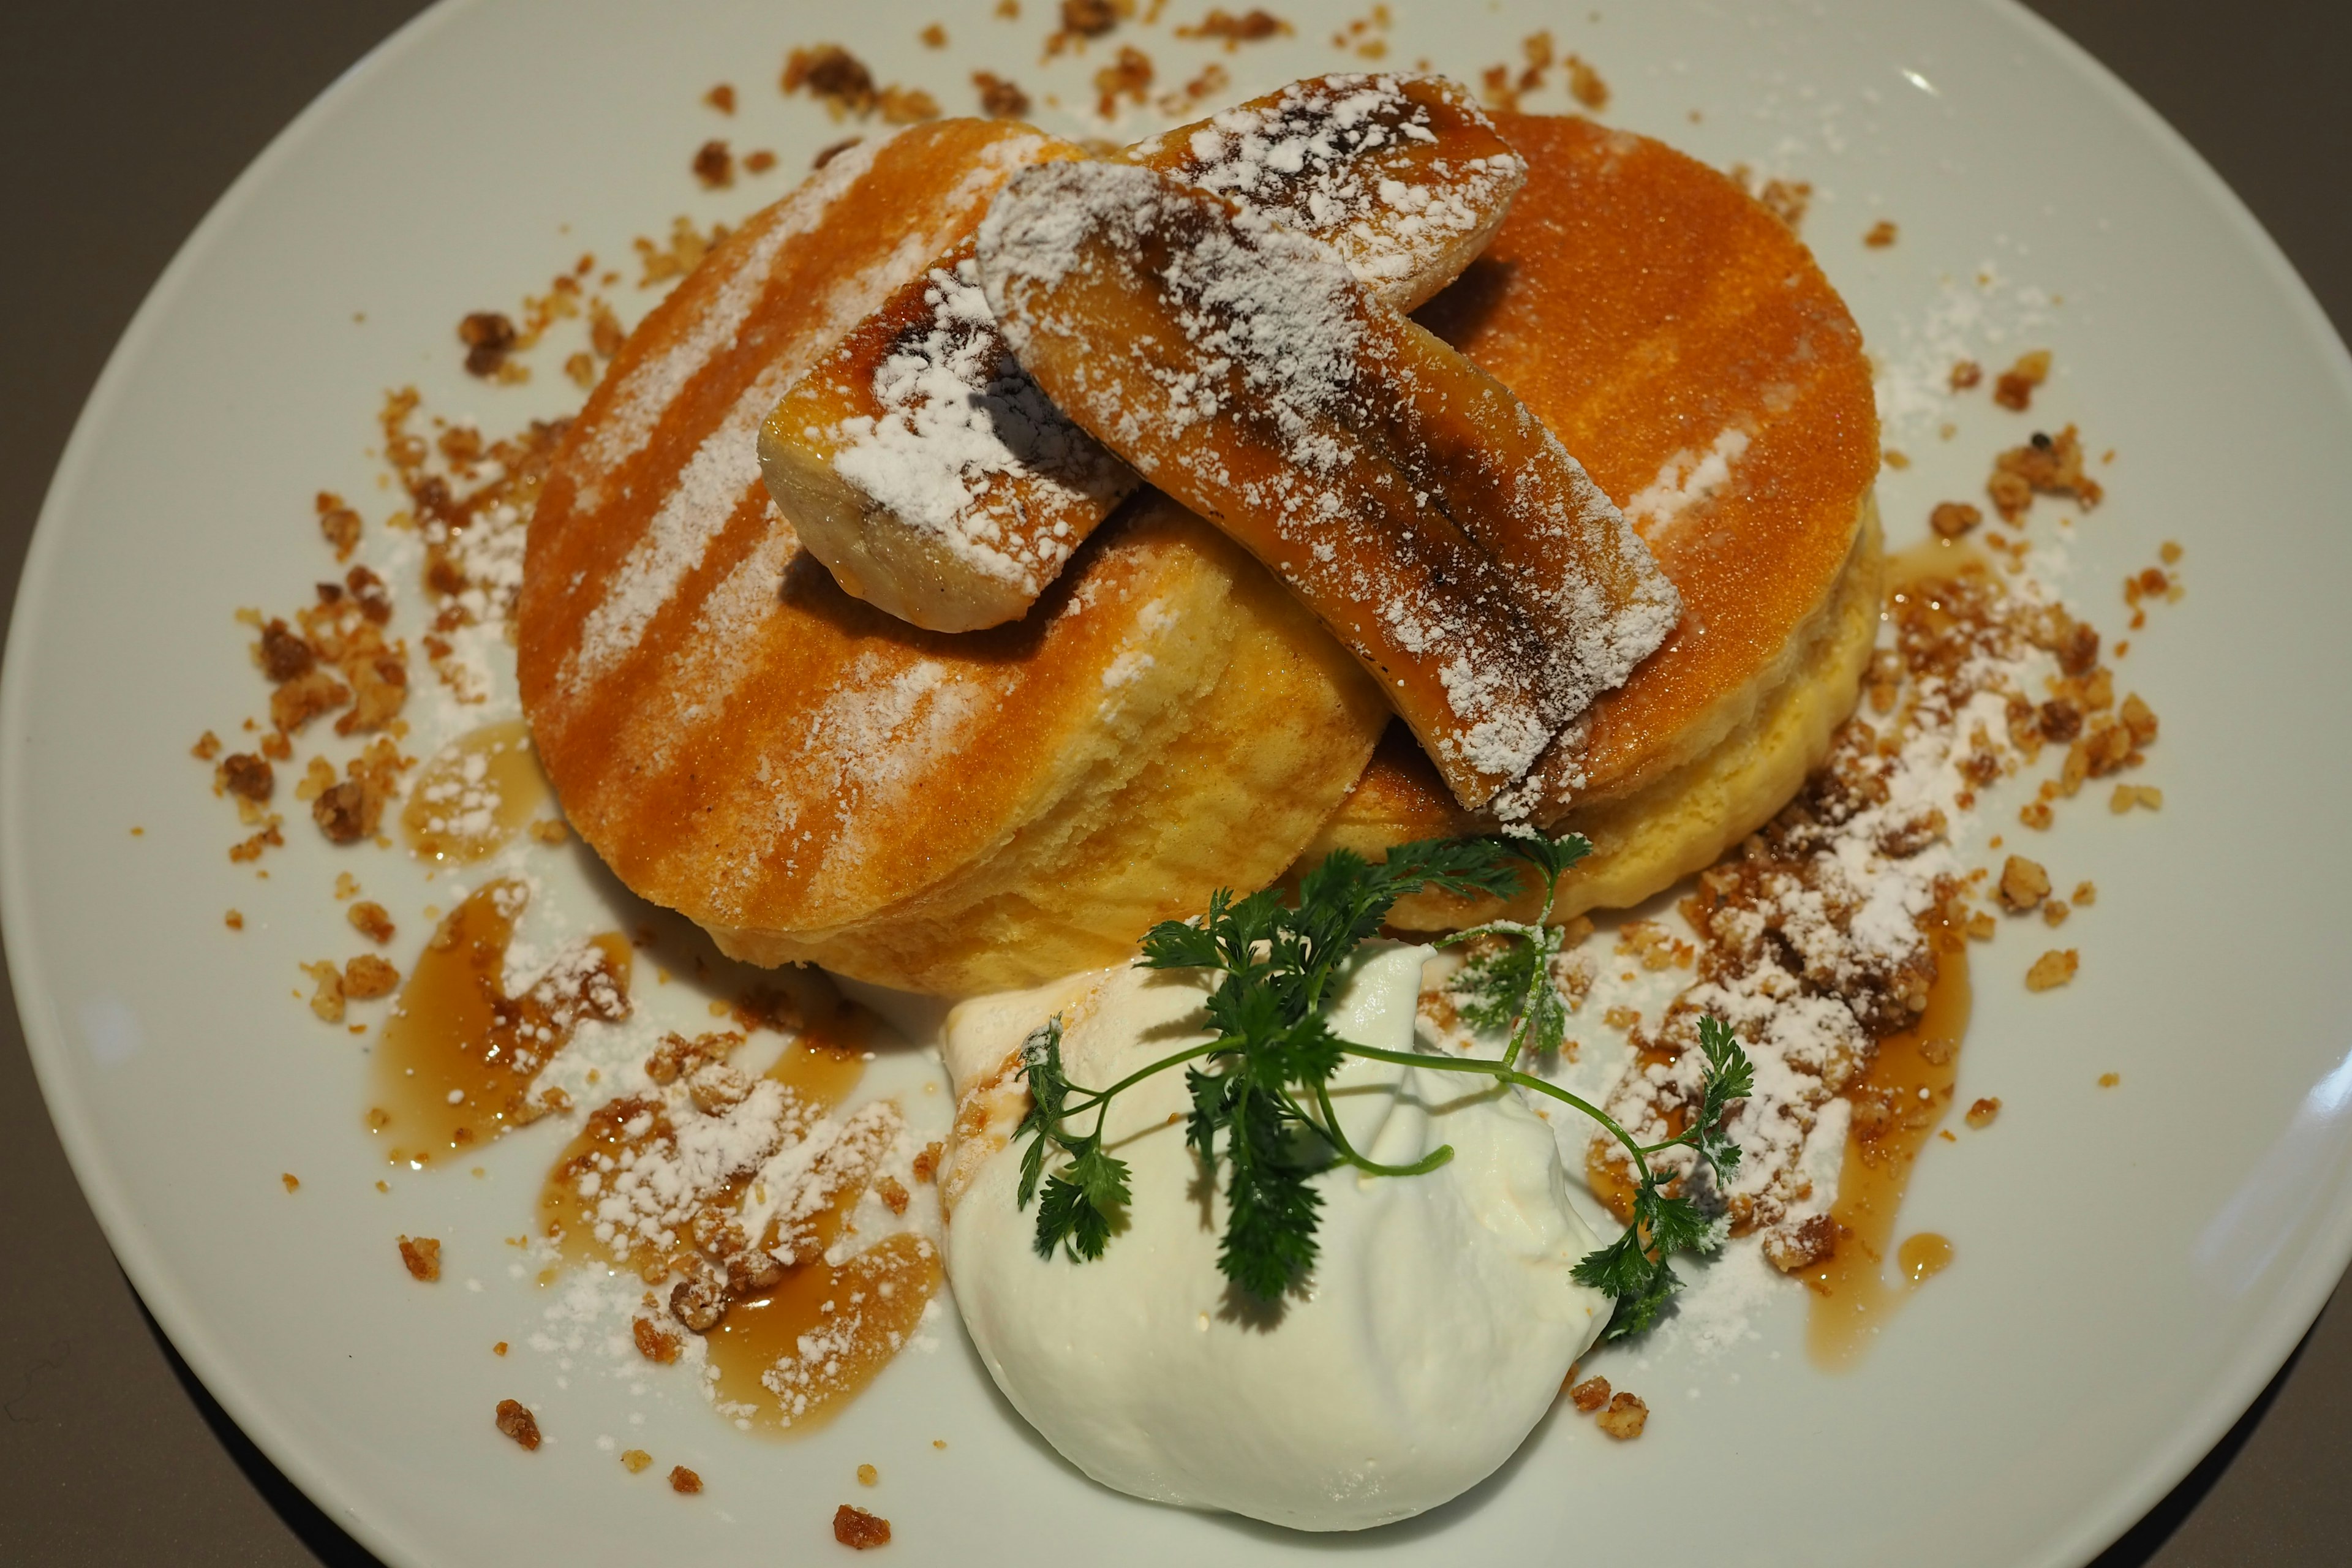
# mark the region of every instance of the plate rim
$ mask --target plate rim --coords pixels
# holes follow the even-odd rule
[[[437,0],[366,50],[278,130],[207,208],[148,289],[85,397],[50,478],[27,544],[0,659],[0,939],[35,1079],[74,1176],[121,1269],[179,1355],[255,1446],[327,1516],[374,1555],[398,1564],[430,1563],[424,1545],[365,1507],[369,1489],[307,1453],[281,1426],[273,1402],[214,1341],[206,1318],[156,1252],[146,1224],[119,1188],[110,1157],[85,1110],[65,1026],[45,976],[26,869],[23,776],[31,698],[24,664],[45,623],[47,589],[102,426],[191,275],[296,149],[399,58],[493,0]],[[2053,1568],[2081,1568],[2148,1515],[2230,1432],[2294,1352],[2352,1262],[2352,1203],[2317,1226],[2324,1244],[2305,1247],[2205,1392],[2147,1457],[2085,1501],[2030,1560]],[[2061,63],[2188,178],[2194,194],[2227,224],[2318,351],[2348,409],[2352,407],[2352,353],[2310,288],[2265,226],[2194,145],[2098,58],[2020,0],[1978,0],[1977,12]]]

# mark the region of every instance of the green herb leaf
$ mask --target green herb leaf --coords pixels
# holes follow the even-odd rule
[[[1494,840],[1510,854],[1532,864],[1544,875],[1548,885],[1555,887],[1560,876],[1592,853],[1592,844],[1581,834],[1568,833],[1554,840],[1532,834],[1510,834],[1499,836]]]
[[[1727,1024],[1709,1015],[1699,1019],[1700,1044],[1706,1064],[1703,1076],[1701,1103],[1691,1128],[1697,1137],[1694,1147],[1711,1168],[1719,1186],[1728,1182],[1742,1155],[1738,1145],[1720,1127],[1732,1101],[1748,1097],[1753,1093],[1754,1068]]]
[[[1295,905],[1266,889],[1241,898],[1219,889],[1198,921],[1161,922],[1142,939],[1140,963],[1151,969],[1206,969],[1219,974],[1203,1008],[1214,1039],[1206,1050],[1175,1055],[1142,1074],[1186,1062],[1186,1144],[1213,1179],[1222,1173],[1228,1212],[1218,1267],[1240,1291],[1276,1301],[1315,1266],[1321,1201],[1312,1178],[1339,1160],[1388,1175],[1436,1168],[1449,1151],[1411,1168],[1372,1165],[1307,1115],[1303,1104],[1328,1105],[1327,1084],[1349,1054],[1486,1077],[1560,1100],[1591,1116],[1628,1149],[1636,1182],[1633,1225],[1574,1266],[1574,1277],[1616,1300],[1607,1336],[1619,1339],[1652,1327],[1681,1285],[1669,1261],[1676,1252],[1713,1250],[1723,1232],[1690,1198],[1674,1193],[1646,1156],[1678,1145],[1693,1148],[1723,1184],[1740,1152],[1719,1127],[1732,1103],[1753,1093],[1753,1068],[1731,1030],[1712,1016],[1700,1022],[1705,1065],[1696,1117],[1682,1136],[1645,1149],[1596,1105],[1514,1067],[1522,1050],[1556,1051],[1565,1036],[1566,1008],[1549,976],[1563,935],[1558,928],[1499,920],[1446,940],[1492,939],[1454,981],[1465,1016],[1476,1026],[1510,1032],[1501,1061],[1382,1052],[1339,1039],[1322,1016],[1328,990],[1351,952],[1382,926],[1398,900],[1425,888],[1461,897],[1517,892],[1528,866],[1541,875],[1549,910],[1560,877],[1591,851],[1580,835],[1551,840],[1527,835],[1426,840],[1397,847],[1379,864],[1339,850],[1301,878]],[[1015,1135],[1025,1138],[1018,1203],[1039,1200],[1035,1247],[1092,1260],[1106,1249],[1130,1199],[1129,1166],[1101,1146],[1101,1127],[1112,1095],[1070,1084],[1062,1068],[1058,1018],[1025,1042],[1022,1068],[1033,1101]],[[1066,1118],[1095,1111],[1091,1132],[1072,1131]]]

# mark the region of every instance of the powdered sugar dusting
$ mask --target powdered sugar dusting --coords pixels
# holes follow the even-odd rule
[[[1684,449],[1668,458],[1653,483],[1631,498],[1623,510],[1629,521],[1661,526],[1671,524],[1691,509],[1709,500],[1731,483],[1733,465],[1746,453],[1751,440],[1747,431],[1732,426],[1724,429],[1704,450]]]
[[[592,682],[633,651],[654,616],[669,603],[686,576],[700,564],[710,544],[744,504],[768,506],[758,467],[755,440],[759,424],[782,391],[785,377],[772,365],[756,380],[692,455],[646,528],[606,584],[604,596],[583,619],[579,644],[560,679],[572,689]]]
[[[788,198],[756,235],[750,254],[742,258],[688,329],[673,342],[634,366],[616,388],[592,442],[576,458],[578,479],[585,489],[645,448],[661,416],[697,374],[717,355],[733,346],[768,284],[777,258],[790,242],[822,226],[836,202],[869,172],[877,154],[899,132],[868,139],[839,153]]]
[[[1015,349],[1101,438],[1176,496],[1240,533],[1376,671],[1409,670],[1394,699],[1464,803],[1480,805],[1528,768],[1560,728],[1664,640],[1680,612],[1679,596],[1611,501],[1529,412],[1376,303],[1324,247],[1139,166],[1067,163],[1027,170],[998,197],[982,228],[978,250],[988,299]],[[1153,298],[1145,338],[1172,330],[1183,342],[1094,346],[1087,314],[1139,285]],[[1432,445],[1435,420],[1501,422],[1506,440],[1492,456],[1458,438]]]
[[[927,274],[930,322],[921,336],[903,341],[875,372],[872,389],[879,415],[852,416],[828,434],[841,447],[833,462],[840,476],[898,521],[942,543],[971,569],[1034,594],[1056,574],[1079,538],[1066,520],[1038,529],[1023,526],[1076,506],[1104,512],[1130,484],[1121,465],[1051,404],[1006,348],[980,287],[976,263],[968,255]]]

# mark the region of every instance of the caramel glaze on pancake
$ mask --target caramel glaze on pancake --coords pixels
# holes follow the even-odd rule
[[[782,387],[882,298],[974,224],[988,195],[1019,163],[1070,153],[1034,132],[966,120],[914,128],[871,152],[856,148],[719,247],[634,333],[567,437],[531,523],[518,624],[519,677],[535,742],[572,824],[634,891],[697,920],[729,953],[766,963],[807,961],[888,985],[950,993],[1005,988],[1118,960],[1152,921],[1198,910],[1216,885],[1271,881],[1359,776],[1386,716],[1376,689],[1288,596],[1210,526],[1149,493],[1103,527],[1024,620],[979,634],[927,634],[844,595],[772,509],[756,468],[754,433]]]
[[[1725,176],[1656,142],[1569,117],[1496,114],[1496,125],[1529,163],[1528,180],[1490,249],[1419,317],[1520,395],[1621,507],[1655,482],[1672,459],[1706,452],[1728,427],[1748,437],[1725,487],[1665,522],[1640,517],[1635,524],[1684,597],[1685,616],[1673,636],[1539,763],[1554,827],[1576,826],[1578,809],[1631,798],[1724,742],[1787,682],[1803,678],[1850,561],[1879,458],[1874,395],[1859,330],[1796,235]],[[1474,829],[1415,747],[1392,734],[1309,856],[1330,844]]]

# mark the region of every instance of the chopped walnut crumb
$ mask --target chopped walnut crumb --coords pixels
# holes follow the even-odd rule
[[[728,141],[714,138],[705,142],[698,149],[691,161],[690,168],[697,180],[707,189],[730,188],[734,180],[734,160]]]
[[[543,1440],[532,1412],[514,1399],[503,1399],[496,1406],[495,1423],[497,1429],[527,1450],[536,1451]]]
[[[2002,1103],[1997,1096],[1976,1099],[1965,1113],[1964,1121],[1971,1129],[1982,1130],[1992,1124],[1999,1115]]]
[[[2084,473],[2077,428],[2070,424],[2055,437],[2037,432],[2027,445],[2004,451],[1996,458],[1994,471],[1988,479],[1987,491],[2004,521],[2013,522],[2025,513],[2036,492],[2071,494],[2086,510],[2095,508],[2103,498],[2103,487]]]
[[[1955,392],[1970,389],[1980,384],[1983,373],[1980,365],[1974,361],[1962,360],[1955,363],[1948,374],[1948,385]]]
[[[668,1480],[673,1491],[685,1495],[699,1494],[703,1489],[703,1482],[697,1472],[684,1466],[676,1466],[669,1473]]]
[[[591,309],[589,319],[591,347],[599,357],[609,359],[614,356],[626,339],[617,316],[600,300]]]
[[[397,969],[385,960],[372,954],[362,954],[352,958],[344,967],[343,986],[345,996],[354,1000],[373,1000],[390,994],[398,985],[400,977]]]
[[[308,642],[291,630],[283,619],[273,619],[262,627],[262,636],[255,649],[257,660],[268,679],[275,683],[283,683],[310,674],[316,665],[316,652]]]
[[[280,1179],[285,1191],[290,1194],[298,1192],[300,1185],[299,1180],[293,1173],[282,1173]]]
[[[345,504],[340,496],[323,490],[317,493],[314,505],[322,536],[334,552],[338,562],[347,561],[360,542],[363,526],[359,513]]]
[[[871,1463],[858,1465],[856,1473],[859,1485],[870,1488],[878,1484],[879,1475],[878,1469]]]
[[[503,1357],[508,1354],[509,1347],[508,1342],[504,1341],[495,1342],[491,1349],[494,1355]],[[383,1184],[378,1183],[379,1189],[383,1191]]]
[[[440,1240],[429,1237],[412,1237],[403,1235],[398,1239],[399,1256],[411,1277],[421,1282],[436,1282],[440,1277]],[[535,1441],[525,1446],[536,1447]]]
[[[723,114],[733,115],[737,105],[736,90],[731,84],[722,82],[713,86],[703,97],[703,102]]]
[[[943,1150],[943,1143],[934,1140],[918,1152],[913,1161],[912,1172],[918,1182],[928,1183],[933,1180],[940,1164]]]
[[[622,1464],[631,1474],[641,1474],[653,1464],[653,1457],[645,1450],[635,1448],[622,1450],[619,1457]]]
[[[341,707],[352,699],[350,689],[325,671],[314,669],[279,684],[270,698],[270,718],[278,730],[289,733],[297,732],[320,715]]]
[[[2063,899],[2051,898],[2045,900],[2042,907],[2042,915],[2047,925],[2054,929],[2063,924],[2072,912],[2070,905]]]
[[[1612,1399],[1608,1407],[1595,1417],[1596,1423],[1604,1433],[1619,1441],[1630,1441],[1642,1436],[1646,1425],[1648,1408],[1643,1399],[1627,1393],[1617,1393]]]
[[[780,81],[782,91],[789,95],[803,90],[824,102],[836,120],[847,114],[869,115],[878,104],[878,93],[870,69],[841,46],[827,44],[810,48],[794,48],[791,53]]]
[[[682,216],[674,218],[667,247],[641,236],[631,241],[643,267],[638,287],[647,288],[690,272],[730,231],[722,225],[715,225],[707,236],[688,218]]]
[[[2074,976],[2080,964],[2077,950],[2049,950],[2036,960],[2025,977],[2029,991],[2041,992],[2067,984]]]
[[[1118,100],[1123,97],[1139,106],[1142,104],[1156,73],[1150,57],[1130,46],[1121,46],[1112,64],[1095,73],[1094,81],[1097,95],[1097,112],[1107,119],[1118,113]]]
[[[680,1281],[672,1290],[668,1302],[670,1313],[688,1329],[696,1332],[705,1332],[717,1324],[725,1314],[727,1301],[723,1292],[712,1282],[698,1277]]]
[[[845,1502],[837,1509],[833,1522],[834,1536],[838,1543],[861,1551],[887,1544],[891,1541],[891,1527],[887,1520]]]
[[[742,167],[747,174],[754,175],[764,174],[773,168],[779,160],[773,151],[766,149],[756,149],[745,154],[742,160]]]
[[[1896,224],[1891,220],[1880,219],[1863,236],[1863,243],[1869,248],[1884,248],[1891,247],[1897,241],[1898,230]]]
[[[398,790],[398,773],[406,763],[388,740],[381,739],[346,763],[347,779],[320,791],[311,802],[312,816],[328,840],[339,844],[352,844],[375,834],[384,808]]]
[[[1011,80],[987,71],[975,71],[971,79],[978,93],[982,112],[992,118],[1022,118],[1029,112],[1032,103],[1026,92]]]
[[[1756,199],[1793,232],[1799,229],[1809,206],[1812,187],[1809,182],[1790,182],[1775,178],[1767,181],[1756,194]]]
[[[1827,1215],[1814,1215],[1793,1227],[1782,1227],[1768,1233],[1762,1246],[1767,1261],[1781,1273],[1795,1273],[1827,1260],[1835,1254],[1837,1237],[1835,1222]]]
[[[257,804],[267,802],[274,792],[274,772],[269,763],[257,755],[247,753],[231,753],[219,763],[215,772],[216,784],[228,794]]]
[[[2084,726],[2084,712],[2077,703],[2063,698],[2057,698],[2042,703],[2036,711],[2036,729],[2042,739],[2053,743],[2067,743],[2078,737]]]
[[[1111,31],[1122,17],[1132,13],[1131,0],[1122,5],[1119,0],[1062,0],[1060,10],[1062,34],[1078,37],[1098,37]]]
[[[2011,854],[2005,863],[1998,888],[1998,895],[2004,907],[2015,913],[2032,910],[2050,893],[2052,884],[2044,868],[2036,861]]]
[[[2021,823],[2029,827],[2038,830],[2047,830],[2052,826],[2053,820],[2053,811],[2046,802],[2033,801],[2021,807],[2019,814]]]
[[[1258,7],[1238,15],[1213,6],[1196,25],[1176,27],[1175,37],[1189,39],[1221,39],[1229,52],[1238,47],[1238,44],[1293,34],[1292,25]]]
[[[551,818],[533,821],[529,830],[531,838],[541,845],[559,846],[564,843],[569,836],[569,829],[562,820]]]
[[[1937,505],[1931,511],[1929,519],[1931,528],[1936,534],[1945,539],[1957,539],[1966,534],[1982,521],[1982,512],[1973,505],[1958,502],[1944,502]]]
[[[1979,910],[1971,912],[1967,918],[1963,929],[1968,939],[1974,941],[1990,941],[1997,932],[1998,923],[1991,915]]]
[[[2116,716],[2136,746],[2144,747],[2153,743],[2158,735],[2158,722],[2155,714],[2137,693],[2127,694]]]
[[[1621,1006],[1612,1006],[1603,1013],[1603,1022],[1609,1027],[1619,1030],[1630,1029],[1640,1023],[1640,1014],[1638,1010]]]
[[[880,99],[880,113],[887,124],[908,125],[940,118],[940,110],[936,99],[927,91],[891,86],[883,89]]]
[[[2163,793],[2159,787],[2123,784],[2116,786],[2110,800],[2110,811],[2116,815],[2126,814],[2136,806],[2153,811],[2161,810],[2163,803]]]
[[[233,908],[226,911],[223,923],[231,931],[240,931],[244,929],[246,920],[240,911]]]
[[[352,687],[352,705],[336,720],[335,730],[341,735],[378,731],[388,728],[404,706],[407,697],[407,669],[404,657],[388,652],[371,658],[352,661],[343,668]]]
[[[1607,1405],[1611,1396],[1611,1386],[1606,1377],[1595,1376],[1577,1384],[1569,1390],[1569,1395],[1575,1408],[1585,1414],[1591,1414]]]
[[[1485,68],[1481,79],[1481,100],[1489,110],[1514,113],[1518,108],[1519,90],[1513,84],[1512,72],[1507,65],[1497,64]]]
[[[511,319],[498,311],[474,311],[462,318],[457,333],[467,350],[464,364],[468,373],[481,378],[496,375],[520,336]]]
[[[1611,90],[1598,71],[1578,55],[1570,54],[1565,61],[1570,96],[1583,108],[1597,114],[1606,109],[1611,98]]]
[[[2020,356],[2011,368],[1997,378],[1993,397],[1996,404],[2014,411],[2022,412],[2029,408],[2033,392],[2047,381],[2052,354],[2045,350],[2030,352]]]
[[[644,1358],[660,1364],[673,1364],[678,1360],[682,1348],[679,1337],[660,1328],[644,1316],[633,1320],[633,1336],[637,1350]]]
[[[2119,1073],[2108,1072],[2101,1075],[2097,1080],[2098,1086],[2104,1089],[2116,1087],[2121,1081]]]
[[[948,33],[942,25],[935,22],[924,27],[918,35],[919,40],[927,48],[939,49],[946,47],[950,40]]]
[[[343,1020],[345,1006],[343,977],[340,969],[331,960],[303,963],[301,967],[316,983],[309,1005],[314,1015],[325,1023],[339,1024]]]
[[[191,755],[199,761],[212,761],[220,755],[223,744],[214,732],[207,729],[191,749]]]

